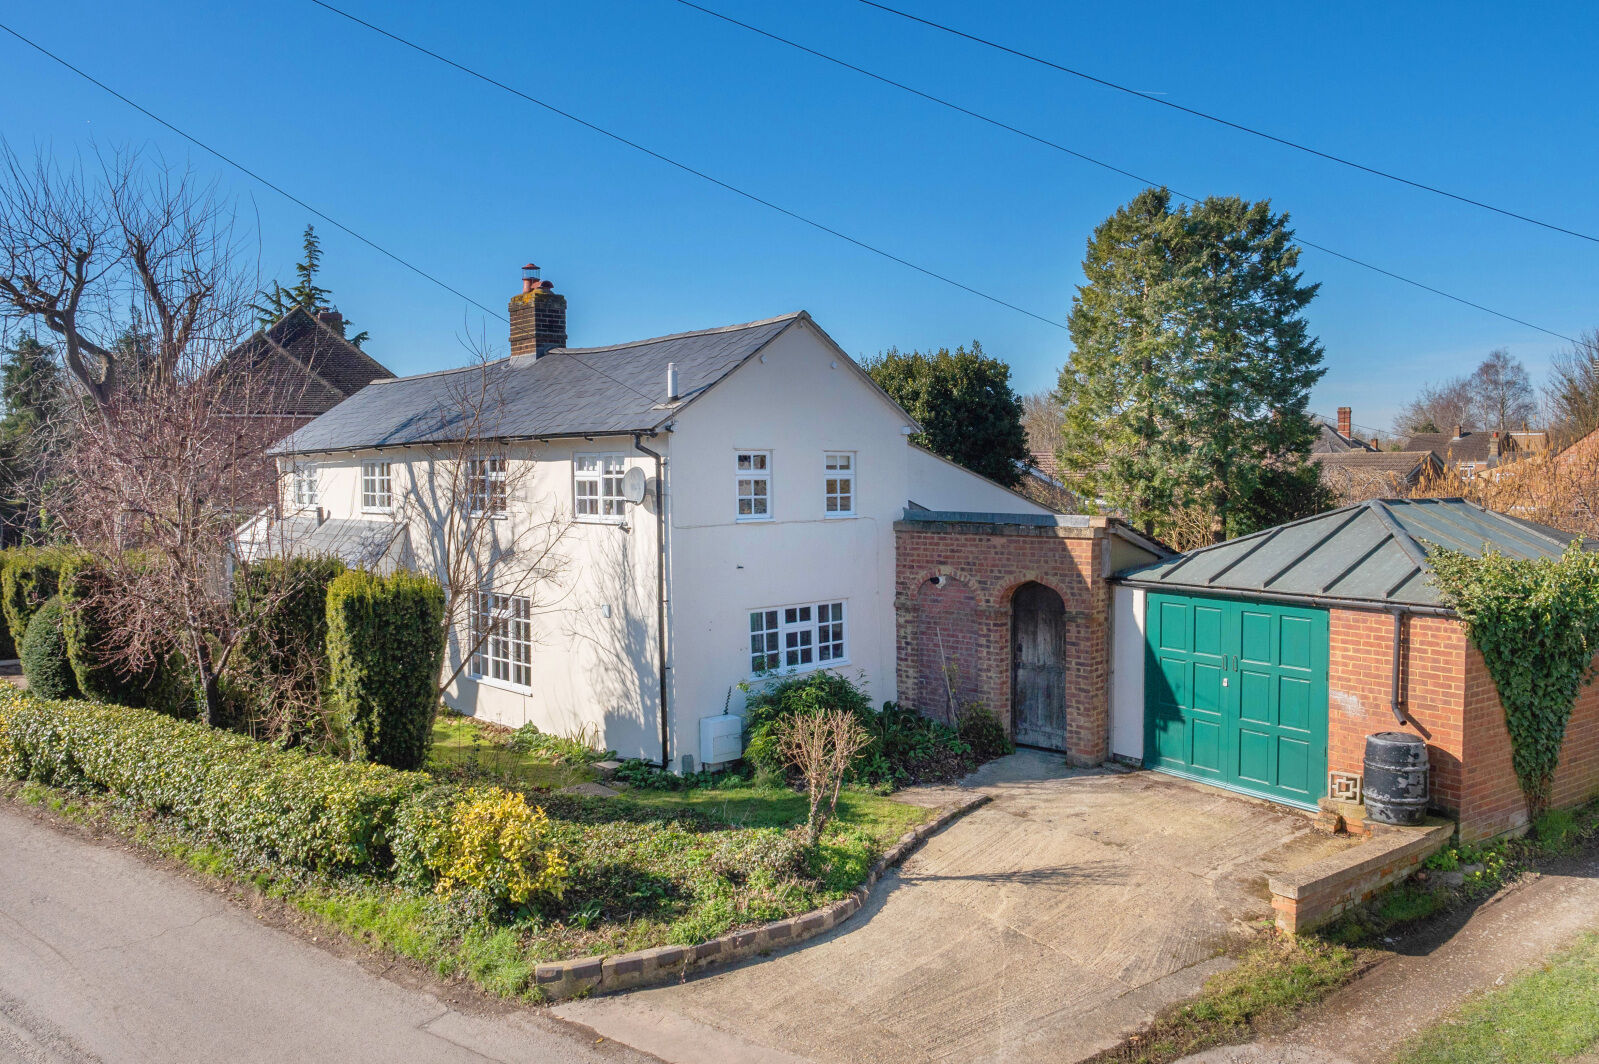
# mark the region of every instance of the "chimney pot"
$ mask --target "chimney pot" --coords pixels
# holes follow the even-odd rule
[[[531,292],[538,283],[540,269],[536,264],[528,263],[522,269],[523,293]]]
[[[1346,438],[1352,438],[1352,408],[1347,406],[1339,406],[1337,410],[1337,432]]]

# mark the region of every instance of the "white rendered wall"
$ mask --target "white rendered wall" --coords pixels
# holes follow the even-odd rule
[[[1054,512],[952,462],[920,448],[905,444],[908,475],[906,501],[927,510],[1017,514],[1050,514]]]
[[[1112,666],[1110,701],[1110,749],[1113,756],[1142,761],[1144,755],[1145,605],[1146,591],[1116,584],[1113,589],[1111,615]]]

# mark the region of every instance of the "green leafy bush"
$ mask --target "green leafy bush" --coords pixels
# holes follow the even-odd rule
[[[58,571],[59,592],[63,607],[63,630],[68,658],[80,693],[90,700],[130,706],[143,706],[156,682],[155,669],[129,670],[115,659],[110,643],[113,633],[110,610],[93,604],[103,572],[88,555],[72,555],[64,559]]]
[[[30,691],[42,698],[72,698],[78,694],[76,678],[69,659],[64,627],[64,608],[59,596],[53,596],[33,613],[19,649],[23,674]]]
[[[471,893],[498,903],[519,903],[560,898],[569,876],[568,864],[553,840],[550,822],[541,808],[529,806],[523,794],[498,787],[438,787],[415,795],[400,807],[391,841],[397,879],[415,887],[431,885],[440,893]]]
[[[46,700],[8,688],[0,691],[0,772],[56,787],[86,787],[107,791],[150,813],[166,816],[244,856],[319,870],[365,870],[386,868],[390,862],[389,835],[400,803],[429,784],[428,776],[281,749],[234,734],[142,709],[76,701]]]
[[[330,583],[346,571],[345,563],[333,557],[298,557],[290,559],[269,559],[240,570],[235,576],[233,609],[245,634],[238,645],[237,684],[250,731],[293,745],[319,736],[325,728],[321,710],[328,697],[327,594]]]
[[[19,651],[29,621],[42,605],[59,593],[59,569],[71,553],[66,548],[48,547],[44,548],[15,548],[6,552],[0,571],[0,609],[4,614],[7,627]]]
[[[1492,550],[1477,558],[1442,549],[1431,552],[1430,559],[1436,584],[1466,625],[1470,638],[1480,651],[1499,694],[1511,740],[1514,769],[1534,819],[1547,808],[1570,716],[1581,687],[1594,679],[1593,662],[1599,643],[1599,553],[1584,550],[1580,541],[1571,543],[1560,559],[1511,560]]]
[[[0,603],[0,660],[17,658],[19,653],[18,646],[21,638],[12,636],[11,625],[4,620],[3,603]],[[10,558],[28,548],[15,547],[11,548],[0,549],[0,574],[3,574],[4,568]]]
[[[957,716],[957,731],[960,739],[970,747],[973,757],[979,762],[984,762],[1016,752],[1014,744],[996,715],[981,703],[971,702],[962,706]]]
[[[424,764],[438,702],[437,685],[444,655],[444,594],[437,581],[402,571],[386,577],[359,570],[342,573],[328,585],[326,611],[331,700],[356,757],[402,769],[418,769]]]
[[[917,782],[958,778],[972,767],[971,750],[954,729],[894,703],[885,703],[881,711],[874,711],[866,694],[844,675],[823,671],[782,678],[748,695],[745,710],[745,759],[760,778],[785,778],[791,770],[778,749],[776,727],[779,721],[796,714],[838,709],[853,715],[872,738],[854,763],[849,776],[851,781],[896,786]]]

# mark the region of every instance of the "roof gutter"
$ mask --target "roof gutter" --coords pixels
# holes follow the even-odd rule
[[[1378,600],[1348,599],[1289,593],[1174,584],[1112,577],[1113,582],[1150,591],[1209,595],[1306,605],[1322,608],[1333,608],[1385,612],[1397,611],[1425,616],[1433,616],[1457,619],[1459,615],[1448,606],[1386,602]]]
[[[661,768],[669,771],[669,733],[666,631],[667,609],[667,575],[666,517],[663,502],[664,456],[642,444],[642,433],[634,432],[632,436],[633,447],[639,452],[653,459],[655,464],[655,505],[657,524],[657,663],[659,687],[659,721],[661,748]]]
[[[292,457],[306,455],[354,454],[365,451],[380,451],[410,448],[442,447],[470,442],[469,437],[451,439],[400,441],[364,444],[356,446],[342,446],[299,449],[268,449],[267,457]],[[647,428],[612,429],[530,435],[502,435],[491,437],[494,441],[512,443],[578,439],[589,440],[605,437],[654,436],[669,419]]]

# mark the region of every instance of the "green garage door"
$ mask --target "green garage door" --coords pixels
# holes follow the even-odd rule
[[[1146,617],[1145,765],[1282,802],[1311,807],[1325,794],[1327,766],[1328,690],[1328,616],[1324,610],[1194,596],[1148,593]]]

